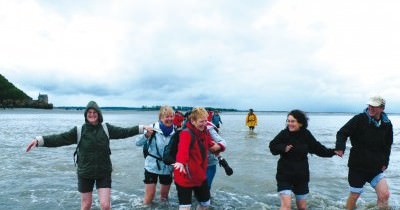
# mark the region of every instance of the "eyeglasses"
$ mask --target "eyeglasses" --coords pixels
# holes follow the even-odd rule
[[[293,123],[297,122],[297,120],[286,120],[287,123]]]

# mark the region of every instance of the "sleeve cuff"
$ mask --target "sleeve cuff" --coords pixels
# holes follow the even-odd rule
[[[144,132],[144,125],[138,125],[140,135],[141,134],[145,133]]]
[[[38,136],[34,138],[37,140],[38,140],[38,145],[37,146],[39,147],[44,146],[44,141],[43,136]]]

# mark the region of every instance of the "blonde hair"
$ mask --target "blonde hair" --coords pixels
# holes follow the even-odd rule
[[[173,115],[175,114],[174,110],[169,106],[165,105],[160,107],[159,115],[159,119],[160,119],[165,116],[169,115]]]
[[[205,117],[207,118],[208,117],[208,113],[205,108],[201,107],[196,107],[192,109],[190,116],[189,115],[190,120],[196,120],[200,118]]]

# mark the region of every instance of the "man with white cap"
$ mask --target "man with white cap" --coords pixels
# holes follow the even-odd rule
[[[391,122],[384,111],[386,102],[381,96],[372,96],[367,104],[369,106],[361,113],[355,116],[351,119],[337,132],[336,141],[336,146],[339,156],[343,156],[346,146],[346,141],[349,136],[351,143],[350,155],[348,162],[349,171],[348,176],[348,180],[350,187],[350,193],[346,205],[346,209],[355,209],[357,200],[363,191],[363,186],[367,181],[374,188],[377,195],[377,204],[379,209],[387,209],[390,192],[385,178],[384,171],[388,168],[389,162],[389,158],[393,141],[393,128]]]

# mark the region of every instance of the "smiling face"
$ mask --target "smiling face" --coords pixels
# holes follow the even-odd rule
[[[287,126],[289,130],[289,131],[293,132],[295,131],[299,131],[302,126],[303,125],[296,120],[298,119],[295,119],[292,115],[288,115],[287,119],[286,123],[287,121]]]
[[[167,127],[173,126],[174,113],[168,113],[170,114],[163,115],[160,117],[160,121]]]
[[[201,131],[204,131],[206,127],[207,123],[207,116],[202,116],[196,119],[197,120],[192,119],[191,122],[195,127],[196,128]]]
[[[97,125],[98,123],[98,113],[95,109],[91,108],[87,111],[86,117],[88,122],[93,125]]]

